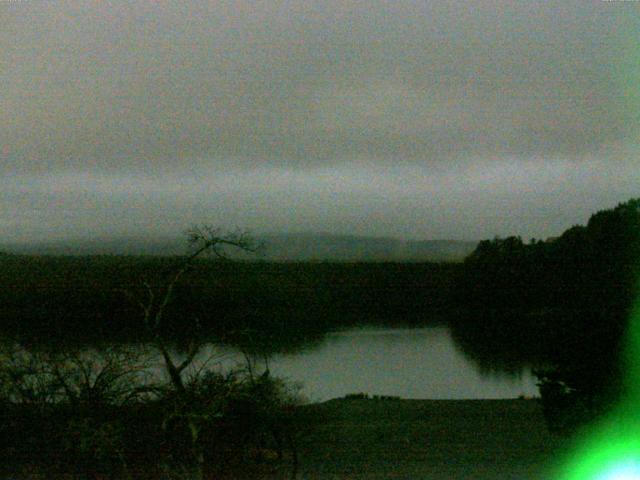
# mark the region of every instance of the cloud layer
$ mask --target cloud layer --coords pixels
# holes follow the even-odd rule
[[[108,174],[117,179],[110,195],[115,199],[124,179],[138,179],[130,194],[152,182],[162,198],[172,198],[171,182],[203,188],[203,182],[224,174],[246,196],[257,173],[272,196],[288,189],[273,179],[292,171],[298,189],[306,187],[297,204],[313,217],[322,216],[311,200],[322,169],[341,175],[346,190],[356,192],[362,179],[375,179],[379,193],[401,203],[406,196],[380,168],[396,167],[409,176],[397,179],[397,186],[420,175],[456,187],[482,182],[487,169],[507,164],[537,181],[530,164],[550,172],[554,163],[583,165],[581,180],[588,178],[592,159],[628,162],[638,142],[638,97],[628,95],[638,83],[637,50],[632,34],[639,25],[637,4],[622,2],[452,2],[333,0],[216,1],[204,2],[4,2],[0,4],[3,86],[0,90],[0,173],[29,190],[34,177],[48,179],[49,194],[71,176],[71,183],[89,182]],[[627,191],[622,176],[608,175],[614,196]],[[344,208],[357,213],[366,196],[345,200]]]

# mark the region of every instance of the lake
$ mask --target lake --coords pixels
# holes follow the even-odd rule
[[[322,401],[354,393],[364,392],[373,395],[390,395],[405,398],[430,399],[482,399],[513,398],[523,395],[529,397],[538,395],[536,380],[528,369],[524,369],[520,374],[491,372],[481,369],[466,357],[453,340],[446,326],[420,328],[361,328],[328,333],[321,343],[300,353],[288,355],[276,355],[269,360],[269,367],[272,374],[302,384],[302,393],[310,402]],[[227,351],[225,357],[218,360],[219,365],[227,367],[243,361],[241,355]]]

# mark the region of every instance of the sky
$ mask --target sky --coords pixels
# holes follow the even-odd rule
[[[541,238],[557,235],[572,225],[585,223],[591,213],[640,195],[640,1],[502,1],[310,0],[150,2],[15,1],[0,1],[0,240],[24,242],[112,236],[158,236],[179,234],[195,223],[260,232],[319,232],[418,239],[478,239],[512,235]]]

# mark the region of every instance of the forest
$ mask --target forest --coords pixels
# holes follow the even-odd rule
[[[539,366],[537,373],[546,414],[552,428],[570,430],[581,423],[603,414],[621,395],[624,364],[624,343],[638,291],[638,271],[640,264],[640,199],[632,199],[613,208],[592,214],[586,226],[573,226],[553,240],[524,242],[519,237],[497,238],[480,242],[476,250],[465,260],[452,292],[464,312],[453,320],[452,325],[456,336],[477,359],[490,362],[493,357],[505,362],[525,361]]]

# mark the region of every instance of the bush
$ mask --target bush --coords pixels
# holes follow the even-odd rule
[[[256,378],[245,371],[235,371],[224,374],[218,372],[208,371],[189,380],[184,394],[170,389],[160,401],[165,412],[163,422],[164,438],[163,451],[167,459],[166,468],[172,471],[190,465],[194,468],[200,463],[205,476],[219,475],[227,472],[259,465],[283,469],[286,462],[291,463],[295,456],[294,423],[294,408],[300,400],[292,389],[280,380],[266,373]]]
[[[4,350],[4,361],[0,368],[0,386],[2,406],[0,429],[0,455],[13,461],[4,463],[2,473],[19,475],[26,470],[48,476],[69,475],[73,478],[99,473],[106,478],[157,478],[161,476],[179,478],[214,478],[225,473],[259,469],[280,470],[295,463],[294,407],[299,401],[292,389],[267,373],[256,377],[243,370],[224,373],[208,370],[186,377],[185,391],[177,391],[172,384],[151,385],[138,358],[121,350],[89,355],[85,353],[31,351],[12,345]]]

